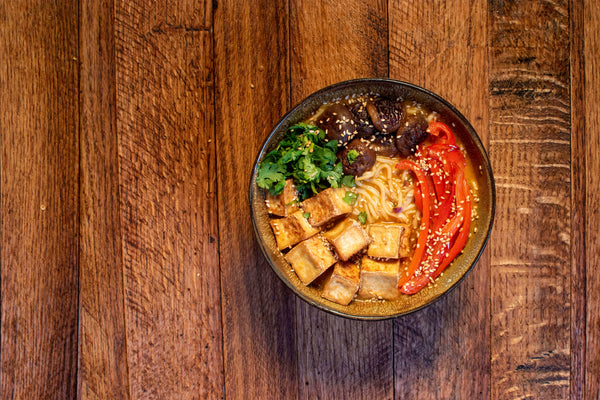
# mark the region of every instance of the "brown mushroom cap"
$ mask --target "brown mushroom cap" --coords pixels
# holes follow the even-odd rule
[[[345,105],[339,104],[332,104],[319,116],[316,122],[317,126],[324,131],[328,140],[338,140],[338,145],[343,145],[356,135],[356,128],[353,114],[350,111]]]
[[[398,131],[396,135],[396,146],[400,154],[406,157],[415,153],[417,145],[418,145],[427,139],[428,135],[427,131],[428,124],[423,115],[419,114],[408,115],[402,127]]]
[[[344,175],[349,175],[360,176],[365,172],[372,168],[375,163],[376,155],[374,151],[365,143],[360,139],[354,139],[348,144],[346,148],[339,153],[339,157],[342,163]],[[352,151],[356,151],[358,154],[354,161],[350,162],[348,156]]]
[[[348,106],[353,115],[356,126],[357,133],[357,137],[362,138],[369,138],[376,133],[376,129],[372,122],[366,109],[366,105],[360,101]]]
[[[400,102],[381,97],[368,100],[366,106],[367,111],[374,125],[381,133],[386,134],[396,132],[401,125],[403,115],[402,106]]]
[[[377,135],[371,139],[368,146],[378,155],[393,157],[397,155],[398,151],[395,144],[395,137],[391,135]]]

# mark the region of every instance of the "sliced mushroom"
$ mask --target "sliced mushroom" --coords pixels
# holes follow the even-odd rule
[[[339,157],[342,163],[344,174],[349,175],[360,176],[365,172],[371,169],[375,163],[376,155],[374,151],[363,141],[365,139],[354,139],[348,144],[346,148],[339,153]]]
[[[353,114],[357,132],[357,137],[362,138],[369,138],[375,134],[376,130],[370,118],[365,105],[360,101],[349,106],[350,110]]]
[[[377,97],[378,98],[371,99],[367,101],[366,109],[374,125],[381,133],[386,134],[396,132],[401,124],[403,115],[401,103],[387,98]]]
[[[427,131],[428,124],[425,118],[420,114],[408,115],[402,127],[398,131],[396,137],[396,146],[400,154],[406,157],[415,153],[417,145],[426,140],[428,135]]]
[[[333,104],[326,109],[319,117],[316,122],[317,126],[324,131],[328,140],[338,140],[338,146],[344,145],[356,135],[356,128],[353,114],[350,111],[347,107],[341,104]]]

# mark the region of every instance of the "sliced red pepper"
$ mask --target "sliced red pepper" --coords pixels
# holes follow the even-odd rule
[[[421,213],[423,209],[422,206],[422,199],[421,190],[418,184],[414,186],[414,196],[415,204],[417,208]]]
[[[426,156],[428,166],[430,164],[430,170],[436,190],[438,201],[432,220],[432,232],[437,232],[446,222],[450,214],[455,194],[455,170],[459,168],[454,162],[455,157],[450,161],[446,160],[446,164],[443,163],[437,153]],[[446,146],[451,152],[454,147]]]
[[[444,198],[443,202],[438,205],[432,218],[432,232],[438,232],[441,227],[445,224],[450,216],[455,195],[455,185],[450,185],[450,193]]]
[[[414,294],[435,280],[458,254],[461,252],[465,245],[469,235],[471,214],[471,205],[468,193],[469,191],[464,172],[465,171],[459,170],[457,174],[457,186],[456,191],[457,213],[444,227],[434,248],[431,256],[428,260],[427,270],[423,271],[421,275],[410,278],[401,288],[401,292],[407,294]],[[452,238],[456,235],[457,231],[459,232],[453,244],[451,245]]]
[[[399,287],[404,284],[406,280],[413,276],[419,265],[423,257],[429,232],[430,222],[430,204],[431,202],[429,185],[424,172],[418,165],[411,161],[407,160],[401,160],[396,166],[397,169],[403,169],[412,171],[415,174],[421,194],[422,204],[422,216],[418,238],[415,252],[408,268],[408,272],[405,279],[399,279]]]
[[[443,165],[447,169],[455,164],[461,169],[465,169],[466,165],[464,156],[458,147],[444,144],[433,144],[426,147],[423,151],[424,156],[432,157],[439,160]]]
[[[431,175],[429,174],[425,174],[425,179],[427,180],[429,191],[429,195],[431,200],[430,207],[434,207],[435,206],[434,202],[437,198],[434,181],[433,180]]]
[[[456,145],[456,141],[454,136],[452,132],[448,126],[441,122],[434,122],[429,125],[427,131],[429,133],[433,136],[437,138],[436,142],[444,144]]]
[[[415,205],[420,212],[423,212],[422,198],[422,194],[421,190],[420,185],[415,185],[414,192]],[[433,207],[433,202],[436,198],[436,193],[434,187],[434,183],[430,175],[425,174],[425,179],[427,180],[431,202],[430,203],[430,207]]]
[[[435,159],[432,159],[427,162],[430,166],[430,171],[437,198],[439,202],[443,202],[444,198],[448,197],[446,193],[446,173],[441,166],[439,161]]]
[[[416,155],[417,159],[423,160],[429,168],[423,179],[419,178],[418,173],[409,165],[398,164],[397,168],[411,169],[419,179],[419,185],[415,185],[415,199],[423,213],[429,209],[431,216],[427,230],[423,231],[423,222],[420,230],[417,249],[408,269],[408,275],[400,279],[399,286],[402,293],[409,294],[414,294],[435,280],[452,261],[464,248],[469,236],[471,213],[471,204],[469,196],[469,190],[464,173],[466,165],[465,157],[457,146],[455,137],[448,126],[440,122],[431,123],[427,131],[435,138],[434,143],[420,150]],[[435,198],[439,199],[436,206],[431,209]],[[421,265],[421,273],[415,277],[415,273]],[[429,196],[429,208],[424,202]],[[456,212],[452,213],[452,207],[456,203]],[[423,199],[423,205],[418,199]],[[426,190],[428,183],[430,190]],[[429,192],[428,196],[422,194]],[[433,234],[429,235],[430,229]]]
[[[451,262],[464,248],[469,236],[472,211],[472,206],[469,194],[469,189],[464,174],[460,182],[460,190],[465,193],[463,200],[456,198],[459,205],[463,202],[462,207],[459,207],[464,215],[464,222],[460,232],[459,233],[454,244],[451,248],[447,257],[443,261],[440,266],[440,272],[444,270]],[[463,197],[462,192],[460,197]]]

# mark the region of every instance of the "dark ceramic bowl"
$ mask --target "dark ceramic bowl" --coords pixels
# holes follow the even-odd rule
[[[291,290],[308,303],[334,314],[355,319],[376,320],[401,316],[420,309],[430,304],[455,287],[475,265],[485,246],[492,227],[495,205],[495,189],[493,176],[489,160],[479,137],[467,119],[447,101],[436,94],[414,85],[399,81],[384,79],[359,79],[337,83],[313,93],[287,113],[271,132],[264,143],[258,155],[253,168],[249,189],[249,197],[252,221],[257,239],[264,254],[274,271]],[[346,307],[320,297],[322,288],[303,285],[277,248],[265,204],[263,190],[256,186],[257,167],[267,153],[276,147],[286,131],[291,125],[309,118],[320,106],[356,94],[378,94],[388,97],[414,100],[440,115],[440,120],[452,128],[455,135],[463,144],[472,162],[475,172],[479,193],[478,212],[479,218],[472,223],[471,230],[472,234],[462,254],[458,256],[437,280],[435,285],[430,285],[414,295],[402,295],[400,299],[391,301],[365,301],[355,300]]]

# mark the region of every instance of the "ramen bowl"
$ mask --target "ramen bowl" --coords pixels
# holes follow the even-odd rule
[[[253,167],[249,187],[249,199],[252,222],[258,243],[266,259],[275,273],[295,294],[308,303],[318,308],[336,315],[354,319],[377,320],[398,317],[421,309],[431,304],[457,286],[464,277],[473,269],[486,245],[493,223],[495,206],[495,191],[494,180],[489,160],[481,140],[467,119],[450,103],[438,95],[413,84],[389,79],[358,79],[338,83],[320,90],[310,95],[289,111],[276,125],[266,139],[259,152]],[[266,154],[275,149],[289,127],[310,117],[324,104],[361,95],[379,95],[390,98],[401,98],[407,100],[413,100],[439,115],[439,119],[451,128],[455,136],[462,144],[472,163],[474,174],[473,180],[478,187],[478,197],[476,205],[478,217],[471,222],[471,235],[463,250],[436,280],[434,285],[429,285],[414,295],[401,295],[399,299],[391,300],[354,300],[348,305],[337,304],[322,297],[322,287],[318,284],[304,285],[278,249],[265,202],[265,193],[256,183],[258,168]]]

